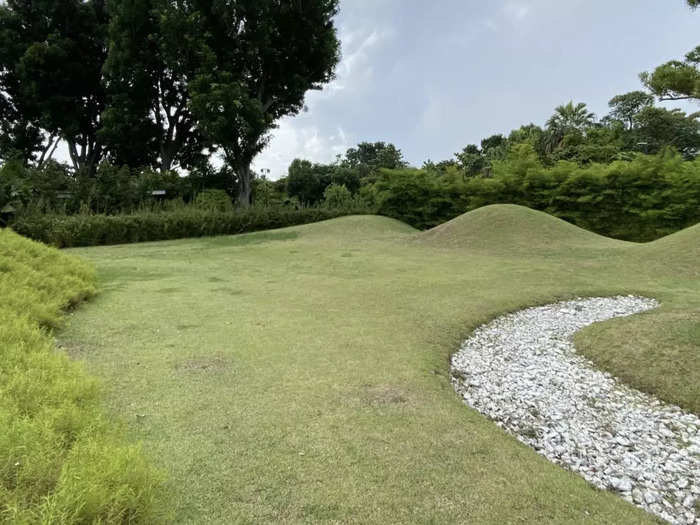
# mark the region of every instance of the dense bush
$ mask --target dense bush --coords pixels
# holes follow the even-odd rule
[[[206,210],[224,212],[229,212],[233,211],[233,204],[231,198],[224,190],[218,189],[206,189],[199,193],[194,200],[194,205],[199,208]]]
[[[0,427],[0,523],[151,523],[161,521],[162,516],[154,498],[158,491],[158,478],[135,447],[124,444],[120,434],[101,413],[97,385],[83,370],[81,366],[56,349],[49,330],[59,324],[61,311],[94,293],[92,269],[80,261],[23,238],[8,230],[0,230]]]
[[[11,226],[17,232],[30,238],[59,247],[88,246],[231,234],[270,229],[314,222],[349,214],[368,213],[368,209],[290,208],[281,207],[273,208],[253,208],[226,212],[189,205],[183,205],[169,210],[157,211],[146,211],[122,215],[101,215],[89,214],[67,215],[50,215],[40,214],[23,217]]]
[[[343,185],[332,183],[324,190],[324,197],[322,203],[322,207],[330,209],[338,209],[349,210],[364,209],[368,208],[366,201],[358,194],[353,195],[347,187]]]
[[[39,168],[24,166],[15,160],[0,165],[0,209],[9,204],[20,214],[53,213],[70,214],[88,210],[94,213],[114,214],[128,212],[142,207],[161,204],[152,193],[156,190],[165,191],[165,198],[169,200],[191,200],[197,191],[195,187],[203,184],[202,177],[181,177],[175,172],[159,173],[149,169],[137,170],[115,166],[107,162],[101,164],[92,178],[71,171],[65,166],[51,161]]]
[[[462,213],[488,204],[507,203],[518,204],[544,211],[587,229],[612,237],[636,241],[648,241],[700,222],[700,159],[686,161],[679,155],[670,151],[654,155],[636,155],[632,160],[582,166],[574,162],[560,161],[549,167],[544,167],[530,144],[521,144],[513,148],[506,159],[493,162],[493,177],[464,179],[453,174],[421,170],[384,170],[374,187],[379,213],[405,221],[419,228],[428,228],[444,222]]]

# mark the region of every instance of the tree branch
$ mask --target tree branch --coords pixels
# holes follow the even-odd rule
[[[665,96],[667,97],[660,96],[658,101],[667,101],[686,100],[699,98],[696,96]]]

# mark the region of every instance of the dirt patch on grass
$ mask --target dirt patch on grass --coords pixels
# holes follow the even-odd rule
[[[227,287],[218,287],[220,288],[216,288],[212,289],[212,292],[223,293],[231,295],[239,295],[243,294],[243,291],[241,290],[236,289]]]
[[[201,327],[201,325],[195,324],[181,324],[176,326],[177,331],[183,331],[188,330],[197,329]]]
[[[71,357],[75,359],[79,359],[94,352],[98,349],[98,346],[94,344],[75,341],[58,341],[56,345],[58,349],[67,353]]]
[[[213,356],[206,356],[189,359],[175,365],[175,370],[186,372],[216,372],[225,370],[230,368],[230,359],[222,355],[215,355]]]
[[[405,392],[398,388],[390,385],[365,385],[361,396],[363,403],[372,406],[401,405],[407,403],[409,400]]]

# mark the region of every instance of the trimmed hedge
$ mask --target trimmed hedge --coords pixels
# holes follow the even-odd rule
[[[594,232],[610,237],[639,242],[650,241],[700,222],[700,158],[689,162],[671,151],[656,155],[639,155],[631,161],[617,161],[610,164],[593,164],[582,166],[563,160],[550,167],[542,166],[532,148],[525,144],[510,151],[508,160],[495,163],[492,178],[472,178],[467,180],[424,170],[382,170],[375,186],[379,213],[401,220],[421,229],[433,227],[471,210],[490,204],[516,204],[543,211]]]
[[[295,209],[275,208],[256,208],[228,212],[211,209],[202,209],[195,206],[184,206],[171,211],[142,212],[122,215],[37,215],[22,217],[12,224],[12,229],[22,235],[60,248],[128,243],[244,233],[316,222],[345,215],[369,213],[366,209],[336,209],[314,208]]]
[[[94,270],[84,262],[19,236],[9,230],[0,230],[0,428],[0,523],[158,523],[168,521],[167,507],[163,502],[160,475],[153,470],[137,447],[126,442],[122,432],[103,412],[97,382],[84,371],[82,366],[57,349],[50,329],[60,325],[62,310],[78,303],[94,293]]]

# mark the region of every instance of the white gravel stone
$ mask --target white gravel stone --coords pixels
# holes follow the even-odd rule
[[[467,404],[494,420],[498,425],[552,461],[577,472],[598,488],[611,490],[671,523],[700,524],[695,504],[700,484],[700,417],[626,386],[609,374],[596,369],[592,363],[576,353],[570,338],[576,331],[595,322],[634,314],[657,307],[659,303],[653,299],[631,296],[618,297],[578,299],[524,310],[503,316],[477,329],[452,358],[452,382]]]

